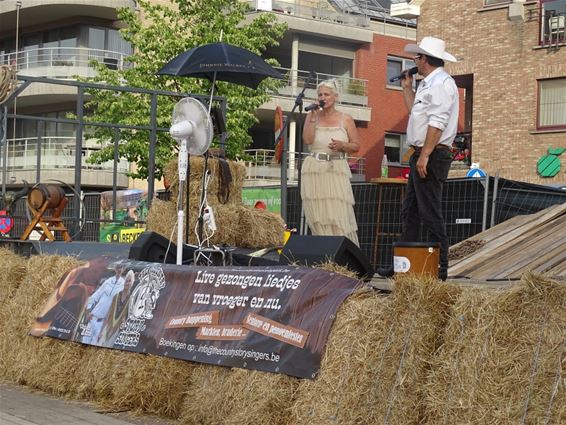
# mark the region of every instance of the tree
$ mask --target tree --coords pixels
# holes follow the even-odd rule
[[[119,17],[126,27],[121,30],[124,39],[133,45],[134,53],[127,59],[131,66],[121,70],[113,70],[100,63],[94,63],[98,75],[88,80],[109,84],[205,95],[210,94],[211,82],[205,79],[156,75],[157,71],[167,62],[182,52],[194,47],[219,41],[222,32],[222,41],[248,49],[260,55],[270,46],[277,46],[287,26],[277,23],[273,14],[260,14],[252,21],[245,21],[248,5],[237,0],[170,0],[170,5],[152,4],[147,0],[139,0],[140,14],[130,9],[119,9]],[[269,99],[269,91],[275,88],[278,82],[269,79],[263,81],[257,90],[224,82],[217,82],[218,95],[226,97],[228,106],[226,125],[229,136],[226,145],[227,156],[234,159],[242,156],[244,150],[252,141],[247,131],[257,120],[254,113],[260,105]],[[95,89],[88,92],[92,96],[85,106],[89,112],[88,120],[135,125],[149,125],[151,96],[140,94]],[[149,133],[145,131],[120,130],[119,157],[137,165],[137,170],[130,175],[135,178],[148,178]],[[155,176],[160,179],[164,167],[176,153],[177,144],[166,132],[158,132],[156,151]],[[111,129],[96,127],[92,136],[102,144],[101,149],[91,156],[91,161],[98,163],[114,159],[113,146],[108,142],[114,138]],[[158,96],[157,127],[166,128],[170,126],[173,106],[179,99]]]

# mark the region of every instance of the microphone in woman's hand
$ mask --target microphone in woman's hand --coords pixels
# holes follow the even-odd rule
[[[322,109],[324,107],[325,103],[325,101],[324,100],[320,100],[318,103],[314,103],[310,105],[306,106],[304,110],[307,112],[318,109]]]

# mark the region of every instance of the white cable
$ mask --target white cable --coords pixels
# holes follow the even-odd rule
[[[172,243],[172,239],[178,224],[178,220],[176,220],[172,229],[169,239],[167,248],[165,254],[163,262],[164,265],[167,257]],[[177,203],[177,211],[179,208],[180,196],[178,196]],[[178,246],[177,249],[180,249]]]

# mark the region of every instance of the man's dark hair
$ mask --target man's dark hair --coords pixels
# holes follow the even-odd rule
[[[430,56],[424,55],[423,55],[426,59],[427,62],[431,65],[435,67],[444,67],[445,63],[442,59]]]

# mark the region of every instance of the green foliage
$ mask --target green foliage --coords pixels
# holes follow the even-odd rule
[[[158,76],[157,72],[165,63],[186,50],[205,44],[221,41],[248,49],[261,55],[267,47],[277,45],[287,26],[275,22],[275,16],[270,14],[260,14],[252,21],[245,21],[247,5],[236,0],[171,0],[169,5],[152,4],[147,0],[139,0],[138,4],[143,18],[143,24],[139,14],[129,9],[121,9],[118,16],[126,26],[121,31],[124,38],[132,44],[135,53],[127,59],[133,65],[122,70],[112,70],[100,63],[94,64],[99,75],[89,80],[108,84],[204,95],[210,95],[212,84],[209,80],[186,77]],[[247,130],[258,121],[254,114],[258,107],[269,99],[269,93],[276,88],[279,82],[267,78],[256,90],[245,87],[218,81],[216,95],[227,97],[227,156],[234,159],[242,156],[245,148],[252,143]],[[89,112],[89,120],[134,125],[149,125],[151,96],[143,94],[97,90],[89,91],[90,99],[86,106]],[[121,130],[119,152],[120,157],[137,164],[137,170],[131,177],[144,178],[148,177],[149,131]],[[177,144],[166,132],[158,132],[156,151],[156,177],[161,177],[164,166],[176,154]],[[113,159],[112,129],[96,128],[94,136],[102,145],[101,150],[91,157],[93,162],[99,163]],[[163,128],[170,127],[173,106],[180,99],[161,95],[158,97],[157,126]]]

